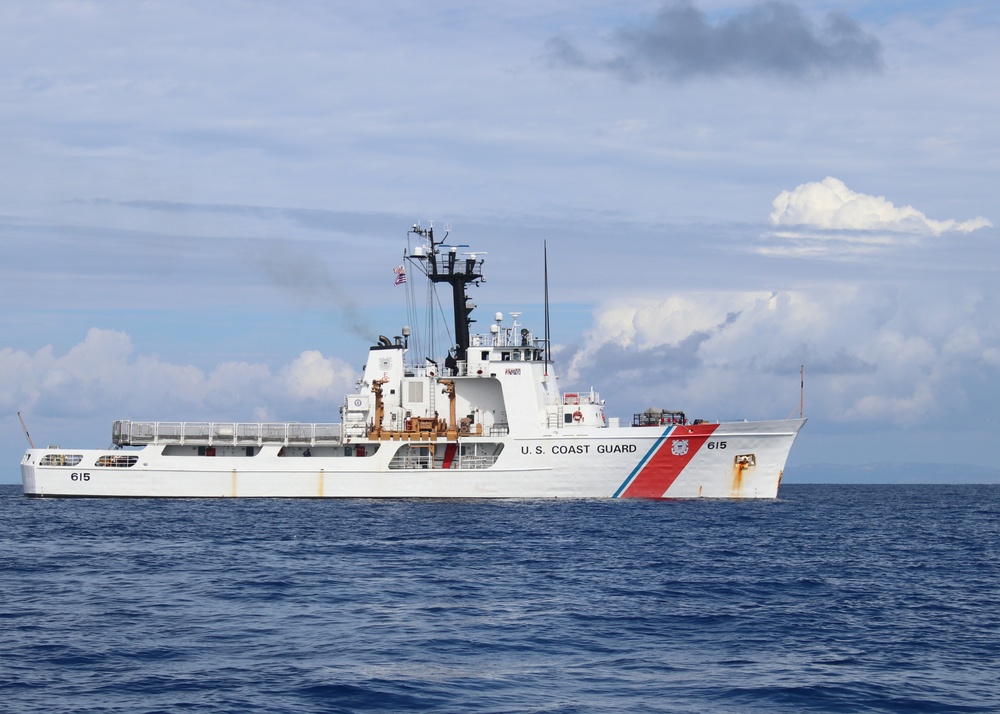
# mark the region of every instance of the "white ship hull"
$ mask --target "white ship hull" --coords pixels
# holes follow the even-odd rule
[[[396,450],[411,444],[392,440],[378,443],[379,448],[372,456],[354,457],[356,443],[334,456],[279,456],[280,445],[265,446],[248,458],[240,447],[217,446],[213,455],[173,455],[164,455],[165,447],[154,443],[135,451],[105,450],[32,449],[26,453],[21,465],[25,496],[47,497],[263,497],[324,498],[775,498],[789,451],[804,420],[644,427],[592,428],[528,439],[465,437],[464,444],[503,444],[495,463],[485,468],[441,468],[441,461],[422,468],[390,468]],[[137,457],[131,466],[98,466],[101,460],[121,459],[124,454]],[[447,441],[434,445],[447,452]]]
[[[454,345],[440,362],[426,357],[413,361],[423,350],[410,347],[410,328],[405,326],[394,340],[381,335],[370,351],[356,393],[348,394],[340,408],[340,424],[163,422],[116,421],[112,428],[113,450],[28,449],[21,462],[24,494],[37,497],[537,498],[776,498],[787,456],[804,420],[721,423],[687,419],[683,412],[652,407],[633,417],[631,426],[619,426],[619,419],[607,417],[598,393],[560,392],[551,359],[547,324],[543,337],[518,324],[519,312],[508,325],[498,312],[488,334],[470,335],[472,304],[466,287],[481,283],[482,253],[465,253],[434,238],[432,230],[415,226],[407,235],[425,242],[404,255],[432,286],[447,284],[452,291]],[[408,283],[402,266],[395,269],[397,285]]]

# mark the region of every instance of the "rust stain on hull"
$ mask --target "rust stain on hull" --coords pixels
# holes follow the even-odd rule
[[[744,480],[756,466],[756,459],[754,454],[745,454],[735,456],[732,471],[732,497],[743,497],[743,492]]]
[[[743,478],[745,467],[745,465],[738,463],[734,463],[732,471],[732,485],[731,489],[733,497],[738,497],[741,495],[743,484]]]

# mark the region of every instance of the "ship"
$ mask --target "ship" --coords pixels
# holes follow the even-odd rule
[[[356,390],[344,397],[339,422],[319,423],[114,421],[109,449],[28,448],[21,461],[23,492],[27,497],[318,498],[543,499],[648,498],[776,499],[790,449],[806,420],[802,416],[766,421],[688,419],[683,410],[651,407],[625,420],[607,415],[605,402],[594,389],[561,391],[553,360],[549,325],[547,249],[545,263],[545,317],[542,335],[518,323],[521,312],[497,313],[486,334],[471,334],[474,308],[468,288],[482,284],[485,253],[460,250],[469,246],[448,243],[449,232],[436,239],[433,226],[409,228],[401,266],[395,269],[397,285],[409,276],[426,281],[432,301],[439,286],[452,294],[448,354],[433,359],[411,344],[411,328],[373,340]]]

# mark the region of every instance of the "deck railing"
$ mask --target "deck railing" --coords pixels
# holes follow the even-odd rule
[[[114,422],[112,440],[117,446],[131,446],[151,444],[261,445],[265,443],[276,444],[341,444],[341,423],[300,423],[296,422],[278,423],[154,422],[120,420]]]

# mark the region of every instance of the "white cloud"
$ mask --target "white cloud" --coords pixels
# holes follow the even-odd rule
[[[0,350],[0,409],[30,410],[37,418],[86,417],[112,412],[119,418],[202,420],[207,418],[242,419],[268,417],[276,413],[291,413],[310,404],[322,403],[332,421],[343,395],[353,390],[356,375],[346,363],[322,355],[317,351],[306,351],[274,373],[266,364],[225,361],[207,373],[196,366],[165,363],[154,356],[142,355],[133,357],[134,347],[127,333],[92,327],[83,341],[60,356],[48,345],[33,355],[8,348]]]
[[[583,347],[574,353],[569,362],[566,377],[575,380],[604,346],[610,345],[623,350],[640,352],[661,346],[679,347],[682,342],[700,333],[706,334],[726,320],[728,314],[751,307],[757,300],[770,300],[769,293],[710,294],[700,293],[641,299],[625,299],[606,303],[595,312],[594,325],[585,335]]]
[[[318,350],[303,351],[293,362],[281,369],[278,377],[280,384],[297,400],[314,400],[339,402],[346,392],[345,385],[349,385],[355,377],[353,371],[341,361],[324,357]]]
[[[899,396],[876,394],[863,396],[843,413],[843,417],[847,420],[877,421],[888,420],[892,422],[907,424],[918,424],[921,419],[938,412],[938,404],[931,385],[924,383],[914,385],[912,393]]]
[[[948,232],[968,233],[981,228],[993,226],[990,221],[982,217],[964,221],[931,219],[911,206],[897,207],[884,197],[867,195],[853,191],[837,178],[827,177],[822,181],[803,184],[790,191],[783,191],[773,201],[773,210],[770,216],[772,223],[779,226],[804,226],[819,229],[857,231],[888,231],[896,233],[929,233],[937,235]]]
[[[628,403],[610,408],[655,406],[699,410],[690,416],[713,418],[780,418],[788,415],[798,402],[798,369],[804,364],[807,377],[807,405],[826,420],[910,426],[933,416],[957,418],[977,399],[990,400],[990,395],[969,391],[970,375],[979,375],[985,385],[996,383],[1000,337],[989,318],[1000,305],[971,288],[957,290],[949,303],[948,320],[939,320],[938,297],[916,287],[867,287],[842,284],[827,288],[766,293],[744,292],[673,295],[639,301],[618,301],[598,309],[592,329],[584,337],[584,346],[571,357],[568,377],[581,387],[613,383]]]

